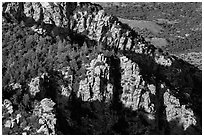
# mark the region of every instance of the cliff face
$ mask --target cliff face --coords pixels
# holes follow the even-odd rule
[[[76,33],[83,37],[96,42],[98,47],[121,54],[113,57],[107,57],[102,53],[88,63],[82,63],[85,68],[85,77],[79,81],[78,90],[74,93],[77,99],[81,99],[84,102],[93,102],[98,101],[107,104],[113,104],[121,103],[124,108],[127,108],[141,116],[150,126],[158,132],[155,134],[201,134],[201,116],[202,108],[201,87],[202,79],[200,70],[177,58],[155,47],[146,41],[128,26],[119,22],[117,18],[106,14],[100,6],[89,3],[44,3],[38,2],[34,3],[3,3],[3,15],[4,21],[23,22],[26,26],[30,27],[39,34],[59,33],[60,29],[72,33]],[[55,100],[58,107],[63,109],[70,105],[60,106],[59,101],[62,96],[69,98],[72,96],[74,76],[65,71],[72,71],[68,68],[64,70],[57,70],[62,74],[61,79],[69,80],[70,84],[57,84],[56,91],[60,90],[60,95],[55,95]],[[28,84],[30,94],[34,96],[43,92],[40,99],[44,101],[44,95],[47,94],[43,89],[43,79],[52,79],[46,74],[35,78]],[[40,129],[36,129],[37,134],[41,132],[48,134],[55,134],[53,126],[57,123],[51,122],[50,127],[41,121],[42,125]],[[49,119],[54,119],[52,109],[49,109],[50,117],[43,118],[49,123]],[[12,113],[9,107],[13,103],[4,103],[4,107],[8,109],[8,113]],[[54,102],[49,104],[51,108],[56,104]],[[53,132],[48,132],[46,128],[51,129]],[[4,127],[12,127],[6,123]]]
[[[86,75],[85,79],[80,81],[79,86],[79,90],[77,94],[77,97],[81,97],[83,101],[92,101],[97,100],[101,101],[103,101],[101,100],[110,101],[111,98],[113,93],[113,85],[109,82],[108,82],[110,78],[110,69],[109,71],[110,66],[107,64],[106,59],[103,55],[98,55],[98,56],[96,59],[92,60],[90,64],[86,65],[87,67]]]

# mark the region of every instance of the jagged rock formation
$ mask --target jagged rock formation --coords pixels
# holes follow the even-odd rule
[[[187,109],[186,106],[187,105],[181,105],[178,99],[177,99],[173,96],[168,93],[170,92],[165,92],[164,95],[164,104],[166,107],[166,111],[167,121],[171,121],[175,119],[179,119],[179,124],[181,124],[181,127],[182,125],[185,131],[190,125],[196,125],[196,119],[192,110],[191,109]]]
[[[55,104],[51,99],[43,98],[45,99],[41,100],[40,104],[36,104],[34,110],[33,114],[39,117],[39,121],[38,121],[41,127],[35,132],[40,133],[42,132],[47,135],[51,135],[55,134],[55,127],[56,121],[55,114],[53,114],[53,107]]]
[[[127,58],[128,57],[122,56],[124,57],[120,57],[121,67],[121,83],[122,89],[123,91],[121,96],[121,100],[125,105],[126,107],[130,107],[134,110],[136,110],[140,108],[143,108],[146,112],[150,113],[154,111],[154,103],[151,102],[154,102],[150,100],[150,94],[153,96],[155,95],[155,91],[151,91],[151,94],[149,90],[144,91],[145,87],[147,90],[148,88],[143,79],[141,73],[140,75],[140,70],[138,65]],[[151,85],[150,87],[153,86],[155,85]]]
[[[160,49],[158,49],[146,41],[129,27],[119,22],[117,18],[105,13],[100,6],[89,3],[39,3],[34,3],[3,3],[3,16],[5,20],[22,21],[28,26],[33,28],[33,30],[41,34],[51,32],[56,28],[62,28],[67,31],[79,34],[97,42],[96,46],[100,46],[104,49],[113,50],[117,53],[121,53],[122,55],[113,59],[100,54],[88,64],[83,64],[86,68],[86,76],[80,81],[76,96],[85,102],[91,102],[95,101],[106,102],[111,102],[115,97],[126,107],[141,114],[147,122],[151,124],[158,131],[162,134],[200,134],[201,128],[201,108],[202,104],[201,93],[201,85],[202,79],[200,75],[200,71],[179,59],[166,53]],[[43,132],[46,134],[55,134],[54,130],[54,126],[56,122],[54,116],[51,111],[55,103],[51,100],[41,99],[41,105],[36,105],[37,109],[33,110],[46,112],[46,117],[42,113],[37,114],[40,118],[39,122],[42,126],[36,132],[38,133]],[[59,71],[63,74],[63,79],[69,79],[70,84],[66,85],[60,85],[58,88],[62,96],[70,97],[73,86],[74,76],[67,73],[70,70],[68,66],[65,70]],[[43,92],[40,87],[41,79],[44,79],[44,75],[48,80],[49,78],[46,74],[32,79],[29,85],[30,94],[34,96]],[[12,113],[12,106],[10,100],[4,100],[4,107],[8,109],[8,113]],[[4,127],[11,127],[11,122],[6,122]],[[13,84],[14,88],[21,88],[17,84]],[[45,100],[49,102],[47,106],[43,104]],[[47,123],[45,125],[44,120],[45,118]],[[50,128],[52,132],[48,131]]]
[[[113,93],[113,88],[112,84],[108,82],[109,80],[109,67],[103,54],[99,54],[97,58],[91,61],[90,65],[87,65],[86,77],[85,79],[80,81],[79,86],[79,90],[77,94],[77,96],[82,98],[83,101],[89,101],[96,100],[103,101],[101,100],[110,101],[111,98]]]

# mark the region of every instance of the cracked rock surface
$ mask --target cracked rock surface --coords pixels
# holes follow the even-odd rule
[[[31,119],[37,120],[39,125],[29,125],[28,120],[19,125],[18,122],[23,120],[21,112],[13,112],[12,101],[8,100],[7,98],[3,100],[2,107],[5,110],[2,117],[9,115],[2,123],[4,128],[12,129],[15,123],[24,128],[21,134],[38,134],[57,134],[55,130],[58,128],[66,133],[65,129],[68,128],[71,133],[72,128],[79,131],[76,127],[76,123],[80,120],[86,119],[89,115],[95,119],[101,119],[99,125],[105,121],[112,122],[106,125],[107,129],[113,123],[116,125],[111,128],[117,131],[125,124],[134,129],[139,128],[136,126],[131,126],[132,122],[126,123],[122,120],[127,119],[128,114],[123,117],[118,116],[117,118],[113,117],[114,113],[96,106],[101,104],[110,108],[116,106],[117,115],[120,115],[120,108],[128,109],[135,118],[135,123],[145,123],[147,133],[156,134],[200,134],[202,131],[201,121],[202,117],[201,113],[202,103],[201,95],[202,72],[198,69],[184,61],[155,47],[150,43],[146,41],[129,27],[121,23],[118,18],[106,14],[102,8],[98,5],[87,3],[49,2],[13,2],[11,3],[3,3],[3,21],[23,22],[34,31],[39,34],[60,33],[60,29],[68,33],[75,33],[87,39],[96,43],[95,47],[102,47],[103,50],[114,51],[114,55],[108,56],[104,53],[100,53],[88,62],[82,62],[82,65],[85,69],[84,73],[85,77],[76,79],[83,76],[77,76],[71,65],[59,70],[53,70],[52,75],[45,73],[30,80],[27,86],[29,93],[23,97],[24,103],[28,102],[26,99],[28,95],[32,95],[31,99],[36,97],[38,101],[31,105],[33,115]],[[10,83],[9,89],[15,91],[22,91],[20,83]],[[95,123],[89,119],[89,122],[84,122],[87,128],[93,129]],[[88,112],[88,107],[97,113],[103,113],[104,117],[96,115],[91,115],[92,111]],[[65,121],[65,127],[61,128],[61,122]],[[79,109],[83,109],[85,113],[79,114]],[[113,114],[107,118],[104,115],[107,113]],[[83,104],[88,104],[87,108],[83,108]],[[118,124],[111,121],[118,120]],[[99,134],[105,134],[100,132],[95,132]],[[77,122],[72,122],[74,118]],[[96,130],[101,130],[97,126]],[[106,130],[106,133],[110,133],[110,131]],[[79,133],[84,133],[83,130]],[[137,133],[142,135],[142,132]],[[49,96],[53,98],[46,98]]]

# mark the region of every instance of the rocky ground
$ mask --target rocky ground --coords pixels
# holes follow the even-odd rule
[[[3,80],[2,124],[3,134],[47,134],[51,135],[56,134],[123,134],[202,134],[202,97],[201,99],[202,91],[202,71],[197,67],[155,46],[136,31],[126,24],[123,24],[118,18],[106,13],[100,5],[91,3],[47,3],[33,2],[21,3],[3,3],[2,42],[3,62],[2,66]],[[195,53],[193,58],[187,60],[193,60],[201,55]],[[186,59],[185,55],[180,56]]]

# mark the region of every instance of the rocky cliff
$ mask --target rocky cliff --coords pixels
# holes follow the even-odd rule
[[[96,102],[110,106],[110,110],[104,110],[103,115],[112,109],[116,111],[120,116],[121,109],[128,109],[135,118],[140,117],[141,119],[135,122],[140,123],[142,118],[144,126],[148,127],[145,133],[146,134],[201,134],[202,108],[202,85],[201,70],[174,56],[160,49],[156,48],[135,32],[128,26],[118,21],[117,17],[107,15],[99,5],[88,3],[70,3],[58,2],[54,3],[32,2],[24,3],[3,3],[3,22],[22,23],[40,35],[47,35],[73,38],[79,43],[85,43],[89,46],[97,47],[101,50],[112,51],[113,55],[108,57],[103,51],[94,57],[89,63],[83,62],[82,64],[85,68],[84,73],[84,77],[76,76],[70,66],[57,71],[58,77],[54,79],[47,73],[32,79],[27,85],[29,89],[29,95],[36,96],[42,101],[32,109],[32,114],[38,116],[40,127],[33,127],[33,133],[56,134],[55,129],[59,128],[63,134],[69,133],[64,131],[66,127],[59,127],[61,124],[62,120],[56,120],[54,112],[56,111],[66,118],[66,121],[70,121],[71,117],[66,109],[70,107],[79,107],[69,109],[73,113],[82,107],[77,106],[79,100],[85,103],[92,104]],[[4,115],[13,113],[11,107],[13,103],[5,97],[3,107],[7,110]],[[11,118],[3,123],[3,127],[9,127],[12,131],[12,121],[15,118]],[[50,88],[56,92],[52,99],[45,98]],[[12,90],[21,89],[21,85],[12,83],[10,86]],[[55,81],[55,84],[48,88],[42,83],[50,83],[50,81]],[[70,102],[62,105],[62,97],[68,100],[74,97]],[[75,39],[73,34],[79,35],[82,39]],[[96,132],[96,134],[109,134],[109,132],[104,133]],[[78,78],[78,86],[72,84],[77,81]],[[140,128],[140,124],[131,128]],[[92,109],[98,113],[99,109]],[[26,130],[28,127],[23,129],[25,135]],[[70,81],[63,83],[58,81]],[[123,124],[115,127],[122,127],[124,123]],[[89,43],[94,40],[94,44]],[[115,119],[110,117],[110,121]],[[56,106],[54,110],[52,106]],[[64,122],[64,126],[68,123]],[[125,134],[130,134],[126,131]],[[144,134],[141,132],[137,134]]]

